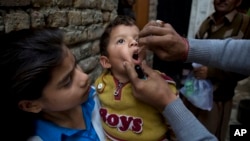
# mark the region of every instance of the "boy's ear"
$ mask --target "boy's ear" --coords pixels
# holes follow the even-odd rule
[[[22,110],[27,112],[38,113],[42,110],[42,107],[38,101],[25,100],[21,100],[18,104],[19,108]]]
[[[100,62],[102,66],[102,67],[106,69],[111,68],[111,65],[108,58],[105,56],[100,56]]]

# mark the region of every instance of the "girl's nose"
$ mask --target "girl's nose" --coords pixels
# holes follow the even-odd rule
[[[79,82],[80,87],[82,87],[86,86],[86,83],[88,83],[89,79],[88,73],[87,75],[84,71],[83,73],[83,70],[78,66],[77,70]]]
[[[81,88],[84,88],[85,87],[88,82],[89,84],[90,79],[89,81],[89,76],[88,75],[84,73],[81,77],[80,83],[79,84]]]

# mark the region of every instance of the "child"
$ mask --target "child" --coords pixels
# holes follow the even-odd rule
[[[161,113],[154,108],[138,100],[133,97],[131,85],[123,65],[123,61],[127,61],[132,62],[136,65],[140,65],[146,55],[145,50],[139,51],[138,41],[139,30],[133,19],[126,16],[118,16],[114,21],[109,24],[103,34],[100,40],[100,62],[105,71],[96,80],[95,84],[101,105],[100,114],[102,119],[102,123],[106,136],[111,140],[130,140],[153,141],[167,140],[166,136],[169,128],[161,114]],[[174,81],[167,76],[159,72],[166,80],[172,90],[177,94]]]
[[[0,38],[1,42],[0,55],[0,66],[1,64],[0,74],[2,74],[1,81],[5,83],[0,85],[2,92],[1,98],[6,101],[4,107],[9,110],[2,110],[2,113],[6,127],[3,128],[4,135],[8,136],[8,140],[13,140],[17,139],[21,141],[26,140],[31,136],[30,141],[74,141],[78,140],[91,141],[96,141],[105,140],[100,121],[100,117],[98,111],[98,102],[95,96],[95,89],[90,84],[88,75],[84,73],[78,65],[75,58],[63,42],[63,35],[61,31],[54,29],[38,29],[34,30],[26,29],[4,35]],[[14,135],[9,137],[8,132]]]

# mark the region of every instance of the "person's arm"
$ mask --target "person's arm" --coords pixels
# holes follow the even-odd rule
[[[171,126],[176,136],[179,141],[217,141],[216,137],[209,132],[195,117],[190,111],[186,108],[181,99],[176,99],[166,106],[163,112],[164,117],[165,117]]]
[[[189,45],[189,49],[186,62],[196,62],[205,65],[219,68],[224,70],[231,71],[243,74],[249,75],[250,73],[250,61],[247,59],[250,55],[250,40],[234,39],[216,40],[206,40],[192,39],[188,39]]]
[[[127,72],[131,83],[132,84],[133,94],[136,98],[148,104],[153,106],[163,113],[164,116],[167,120],[173,129],[175,133],[178,140],[183,141],[199,141],[203,140],[210,141],[217,141],[216,137],[211,134],[195,117],[184,105],[175,93],[173,93],[163,78],[156,72],[150,68],[144,63],[142,63],[142,68],[144,72],[147,76],[147,79],[139,79],[136,72],[135,72],[133,64],[125,61],[124,66]]]

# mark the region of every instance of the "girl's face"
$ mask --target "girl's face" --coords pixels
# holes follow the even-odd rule
[[[126,61],[131,62],[135,64],[141,64],[142,61],[145,57],[145,51],[143,51],[139,52],[138,40],[139,30],[137,26],[133,25],[133,26],[120,25],[114,28],[113,27],[111,34],[107,50],[108,52],[107,62],[110,66],[106,67],[103,64],[104,68],[110,68],[112,72],[116,77],[120,75],[121,76],[123,76],[123,78],[127,78],[126,73],[123,66],[123,62]]]
[[[74,108],[78,106],[87,100],[90,88],[90,84],[88,75],[84,73],[81,69],[76,63],[75,57],[72,54],[68,48],[64,47],[65,54],[66,54],[61,65],[55,68],[52,73],[52,78],[51,80],[44,89],[43,92],[43,96],[37,101],[41,104],[41,109],[44,113],[49,112],[57,112],[66,111]]]

